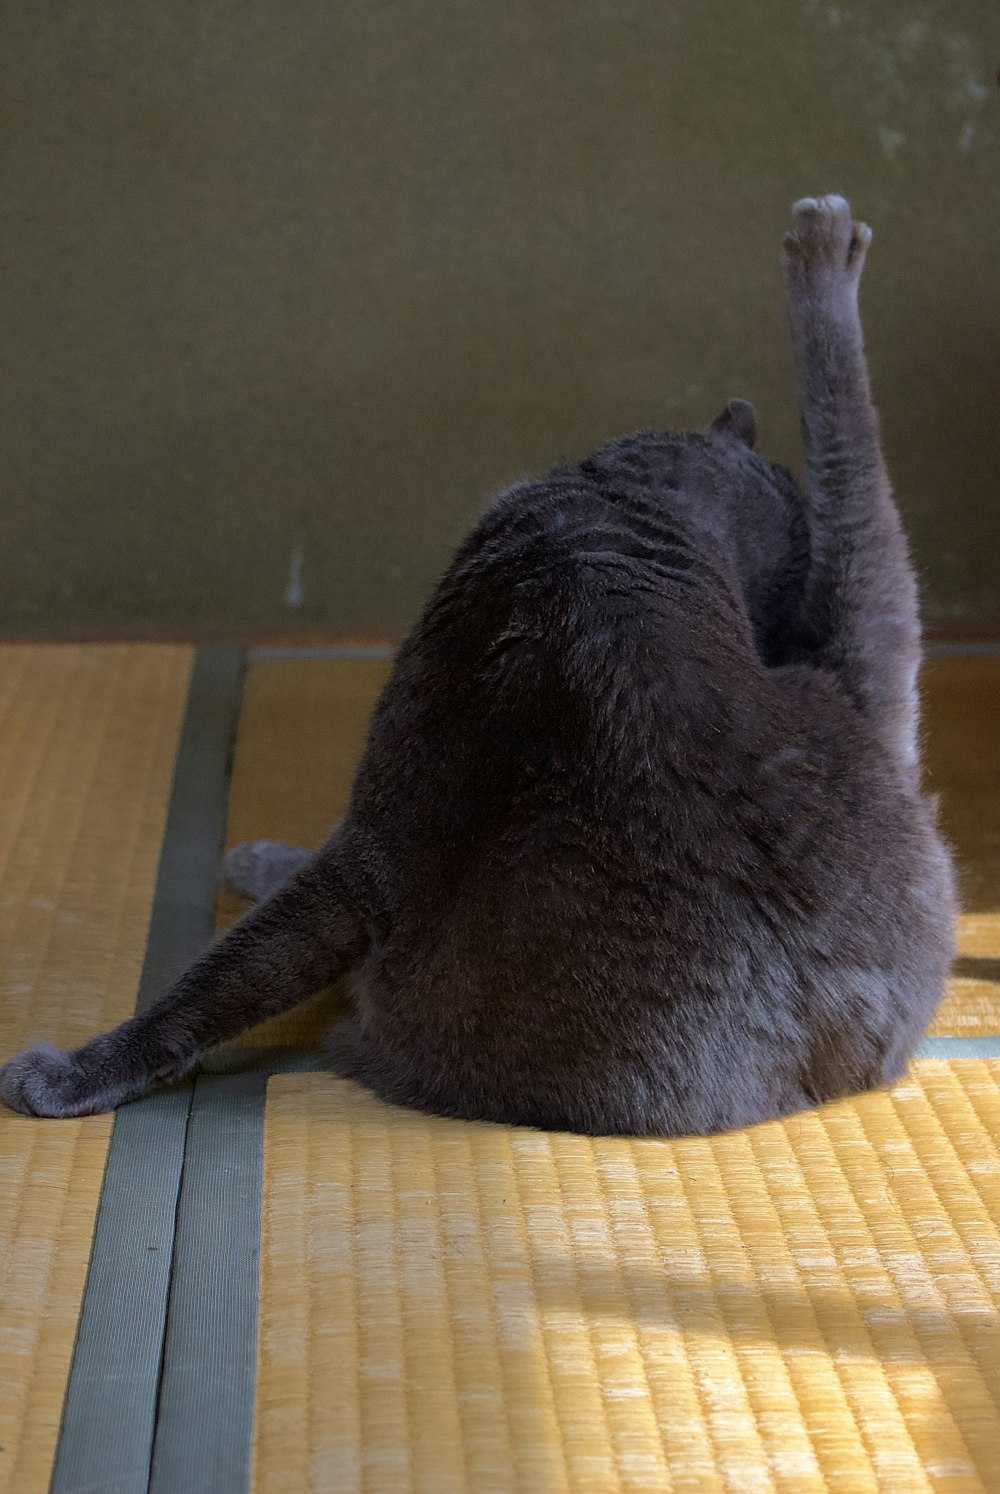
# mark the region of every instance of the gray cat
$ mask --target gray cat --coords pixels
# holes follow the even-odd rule
[[[375,711],[345,820],[315,857],[288,847],[243,849],[230,864],[231,875],[263,898],[150,1009],[72,1053],[45,1048],[19,1055],[0,1072],[1,1097],[23,1113],[65,1117],[109,1109],[191,1069],[204,1051],[352,971],[355,1014],[330,1034],[331,1064],[389,1100],[444,1115],[593,1133],[708,1133],[771,1119],[898,1079],[939,1002],[953,951],[954,900],[951,864],[920,786],[917,679],[920,650],[915,580],[884,467],[862,345],[857,289],[871,235],[840,197],[800,201],[784,252],[808,462],[808,504],[787,472],[754,453],[754,411],[738,400],[701,433],[632,435],[501,494],[465,542],[401,650]]]

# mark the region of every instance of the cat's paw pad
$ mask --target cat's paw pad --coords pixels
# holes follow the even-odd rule
[[[793,207],[794,229],[784,236],[785,262],[789,269],[804,272],[840,272],[851,277],[859,277],[873,232],[868,225],[853,219],[849,202],[844,197],[833,194],[818,198],[802,198]]]
[[[10,1108],[24,1115],[62,1118],[86,1114],[106,1107],[94,1103],[96,1097],[87,1075],[72,1053],[46,1045],[17,1055],[0,1069],[0,1098]]]
[[[237,845],[227,852],[223,859],[219,880],[227,889],[248,900],[257,901],[266,897],[310,859],[310,852],[284,843],[263,840]]]

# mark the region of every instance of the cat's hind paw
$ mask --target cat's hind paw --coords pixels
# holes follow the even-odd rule
[[[849,202],[841,195],[832,194],[819,198],[802,198],[792,208],[794,227],[784,238],[784,260],[789,271],[809,274],[838,272],[853,280],[859,278],[872,237],[872,230],[868,225],[853,219]]]
[[[311,859],[310,853],[303,849],[280,842],[262,840],[234,846],[223,858],[219,882],[229,890],[249,901],[260,901],[274,891]]]

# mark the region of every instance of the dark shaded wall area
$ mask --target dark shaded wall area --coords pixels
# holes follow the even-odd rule
[[[806,192],[844,190],[877,231],[864,290],[870,350],[891,465],[923,574],[928,624],[950,632],[1000,633],[1000,87],[996,8],[979,0],[751,0],[734,8],[690,0],[425,0],[127,0],[8,0],[0,59],[3,165],[0,301],[3,419],[0,423],[0,632],[9,635],[397,635],[414,615],[447,555],[492,488],[630,427],[702,424],[734,393],[757,402],[764,450],[800,466],[776,253],[789,202]]]

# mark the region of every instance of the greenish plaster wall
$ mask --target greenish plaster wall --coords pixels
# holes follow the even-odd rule
[[[9,634],[398,634],[490,488],[632,426],[702,424],[733,393],[756,401],[766,451],[800,464],[776,253],[789,202],[806,191],[845,190],[877,230],[864,291],[870,350],[890,461],[922,570],[928,621],[935,627],[1000,632],[998,487],[1000,366],[1000,43],[996,7],[981,0],[754,0],[726,7],[701,0],[389,0],[104,0],[7,0],[0,61],[3,167],[1,250],[0,631]]]

